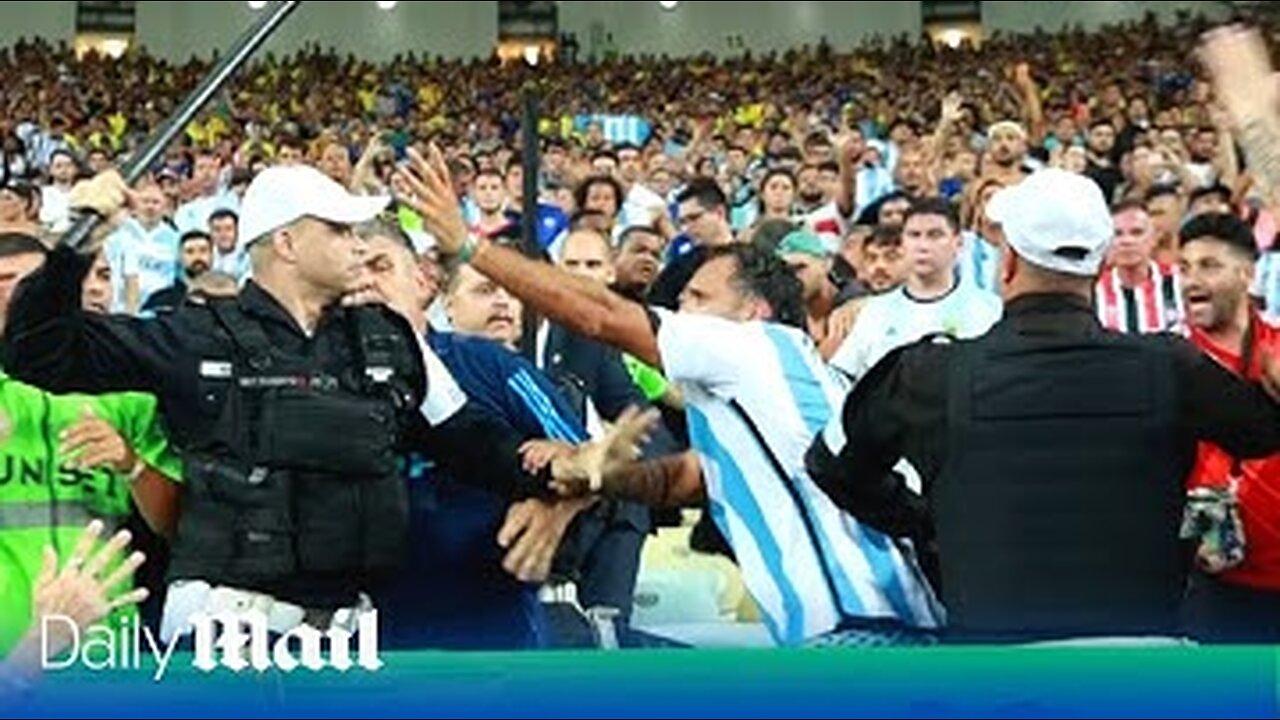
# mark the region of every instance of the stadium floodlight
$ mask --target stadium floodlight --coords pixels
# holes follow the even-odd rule
[[[664,10],[670,11],[675,9],[679,4],[678,0],[659,0],[660,7]]]
[[[265,7],[267,4],[266,0],[249,0],[247,3],[250,9],[255,10],[259,10]]]
[[[380,9],[389,11],[395,8],[397,4],[398,4],[396,0],[377,0],[376,4]]]

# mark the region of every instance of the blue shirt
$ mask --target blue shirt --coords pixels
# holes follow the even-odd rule
[[[501,568],[503,551],[495,541],[510,503],[504,498],[466,485],[439,472],[420,457],[411,457],[408,469],[411,510],[410,548],[405,568],[392,587],[376,599],[384,612],[391,648],[513,649],[545,647],[548,641],[535,588],[523,585]],[[427,342],[474,405],[529,437],[563,440],[575,444],[586,440],[586,431],[546,376],[523,357],[494,342],[447,333],[431,333]]]

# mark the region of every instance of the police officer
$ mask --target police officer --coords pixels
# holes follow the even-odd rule
[[[1259,386],[1240,381],[1176,336],[1128,337],[1103,331],[1090,308],[1090,291],[1113,232],[1108,211],[1099,189],[1088,179],[1058,170],[1045,170],[994,197],[987,211],[1004,233],[1000,280],[1006,302],[1004,319],[980,339],[950,343],[926,340],[891,354],[876,366],[848,399],[841,418],[816,441],[806,460],[813,477],[840,506],[884,532],[937,546],[940,585],[952,637],[968,641],[1023,641],[1106,635],[1175,635],[1188,558],[1179,536],[1184,504],[1183,484],[1194,459],[1197,440],[1209,440],[1242,457],[1258,457],[1280,448],[1280,409]],[[889,470],[903,457],[918,470],[924,487],[919,495]],[[1268,379],[1274,384],[1276,368],[1268,362]]]
[[[180,522],[171,562],[163,634],[168,638],[185,631],[190,614],[256,609],[267,615],[272,632],[284,633],[305,622],[323,630],[338,616],[353,624],[368,602],[362,591],[401,561],[408,518],[406,492],[399,466],[403,451],[410,442],[469,480],[508,496],[535,493],[547,480],[522,473],[516,449],[525,439],[464,408],[465,398],[448,373],[399,316],[381,306],[345,307],[339,302],[360,283],[365,246],[350,225],[371,219],[389,203],[386,197],[356,197],[310,167],[280,167],[261,172],[243,198],[241,231],[255,276],[235,298],[186,305],[173,314],[151,320],[92,316],[79,311],[80,282],[89,265],[87,257],[64,245],[50,253],[47,264],[19,287],[5,336],[6,366],[16,375],[50,389],[95,391],[140,390],[157,394],[173,441],[184,453],[185,483]],[[104,175],[91,182],[80,201],[107,216],[119,210],[126,191],[118,176]]]

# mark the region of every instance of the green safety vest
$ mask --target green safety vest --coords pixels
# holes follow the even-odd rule
[[[128,476],[108,469],[73,470],[59,451],[59,435],[82,418],[86,405],[98,417],[112,425],[142,460],[174,481],[181,481],[182,461],[160,427],[155,397],[141,393],[122,393],[99,396],[77,395],[54,395],[18,381],[0,371],[0,659],[7,655],[33,622],[31,597],[42,563],[43,548],[51,543],[64,562],[87,523],[96,518],[105,522],[104,540],[131,515],[132,507]],[[116,614],[110,621],[118,622],[134,610]]]

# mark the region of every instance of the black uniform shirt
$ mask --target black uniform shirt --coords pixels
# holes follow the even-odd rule
[[[946,460],[948,429],[949,364],[955,346],[926,341],[892,352],[861,380],[843,408],[842,421],[846,442],[843,448],[829,448],[821,435],[810,450],[806,461],[812,477],[838,505],[874,527],[893,535],[926,538],[931,536],[928,502],[930,482],[937,478]],[[1241,458],[1261,457],[1280,449],[1280,409],[1259,386],[1242,381],[1181,338],[1169,334],[1135,338],[1135,342],[1162,343],[1173,359],[1177,380],[1178,412],[1189,451],[1197,440],[1208,440]],[[1009,302],[1000,325],[1011,325],[1016,334],[1035,334],[1084,339],[1101,329],[1087,300],[1069,295],[1032,295]],[[914,493],[891,468],[905,457],[921,475],[923,495]]]

